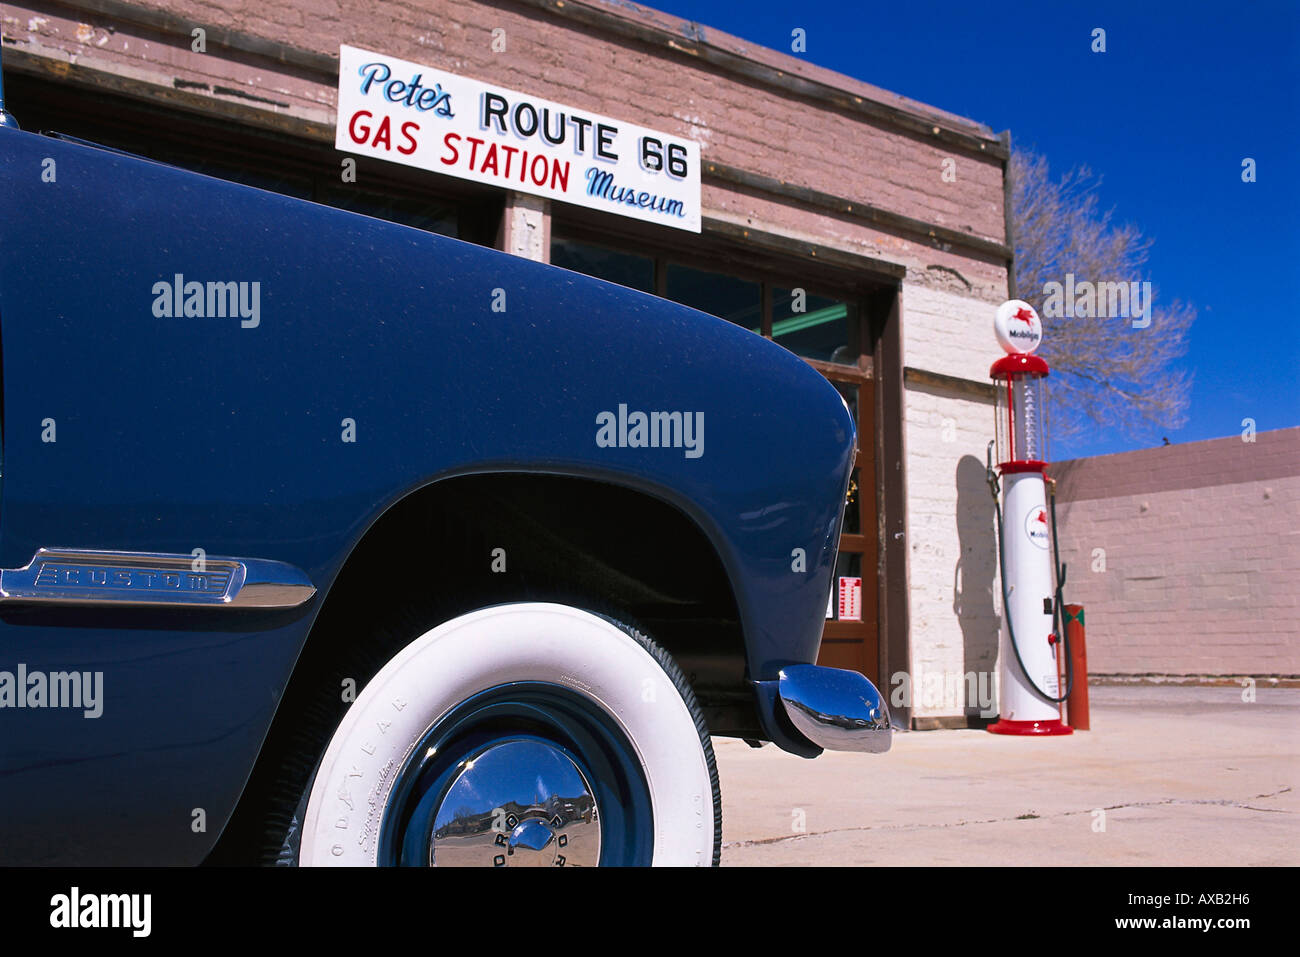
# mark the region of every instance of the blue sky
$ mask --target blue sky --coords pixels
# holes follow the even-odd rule
[[[807,60],[932,105],[976,119],[1047,155],[1055,172],[1084,163],[1103,176],[1100,202],[1156,240],[1148,264],[1159,300],[1183,299],[1199,309],[1184,365],[1195,373],[1187,424],[1180,430],[1156,428],[1130,436],[1108,431],[1052,449],[1056,459],[1149,446],[1240,434],[1242,419],[1253,418],[1261,431],[1300,425],[1300,57],[1300,3],[1230,3],[1036,2],[1008,0],[995,4],[909,0],[887,3],[756,0],[653,0],[653,7],[787,53],[796,26],[807,31]],[[1245,156],[1257,160],[1257,182],[1242,183],[1240,166]],[[1096,26],[1106,29],[1106,53],[1091,52],[1091,33]]]

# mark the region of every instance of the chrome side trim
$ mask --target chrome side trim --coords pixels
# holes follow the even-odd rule
[[[799,732],[815,745],[830,750],[882,753],[889,750],[892,742],[892,729],[886,703],[872,682],[858,672],[805,664],[785,667],[779,672],[778,695],[791,722]]]
[[[0,570],[0,603],[34,603],[52,605],[118,605],[188,607],[294,608],[312,598],[316,589],[304,572],[289,564],[270,560],[218,557],[197,559],[190,555],[55,548],[41,548],[24,568]]]

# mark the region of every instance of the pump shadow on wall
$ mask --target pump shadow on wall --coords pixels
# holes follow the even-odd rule
[[[995,510],[986,480],[985,464],[975,456],[965,455],[959,460],[955,473],[956,497],[956,521],[959,545],[959,554],[953,572],[953,609],[962,632],[964,675],[976,674],[976,682],[963,685],[978,693],[987,692],[995,702],[993,678],[997,665],[1000,620],[994,603],[996,567]],[[997,714],[981,713],[980,703],[968,693],[964,713],[971,727],[983,727],[993,721]]]

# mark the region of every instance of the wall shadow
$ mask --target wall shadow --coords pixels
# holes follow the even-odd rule
[[[956,520],[960,552],[954,568],[953,589],[953,608],[963,635],[964,674],[977,676],[973,682],[967,677],[967,702],[964,713],[975,727],[991,723],[997,710],[994,680],[998,650],[1000,621],[994,600],[998,562],[996,549],[994,504],[986,482],[985,464],[975,456],[966,455],[959,460],[955,474],[956,494]],[[992,707],[982,715],[978,696],[981,691]]]

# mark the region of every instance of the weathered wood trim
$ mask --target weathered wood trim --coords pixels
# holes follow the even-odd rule
[[[967,395],[984,400],[993,401],[996,397],[996,390],[991,382],[982,382],[908,366],[903,369],[904,384],[933,388],[940,391]]]
[[[852,270],[857,274],[870,273],[876,278],[901,281],[906,274],[906,266],[824,245],[738,224],[706,215],[702,219],[702,229],[705,233],[733,240],[740,240],[779,254],[800,259],[810,259],[831,266]]]
[[[843,84],[831,83],[831,78],[853,82],[823,69],[826,80],[800,75],[708,42],[700,26],[680,20],[682,30],[672,30],[637,17],[637,8],[599,5],[580,0],[512,0],[513,5],[538,9],[602,32],[636,40],[681,58],[707,64],[725,72],[785,93],[820,102],[911,134],[925,140],[974,155],[1005,159],[1005,146],[994,137],[977,133],[975,126],[956,123],[952,117],[924,109],[920,103],[908,108],[873,99],[865,83],[857,92]]]
[[[903,346],[901,287],[881,292],[874,314],[881,316],[876,330],[875,361],[876,414],[875,443],[878,545],[877,552],[878,596],[878,672],[882,694],[888,696],[892,674],[911,671],[909,557],[910,547],[906,537],[907,526],[906,451],[904,420]],[[890,710],[893,722],[906,728],[912,715],[909,702]]]
[[[275,131],[317,142],[334,142],[334,114],[322,111],[319,118],[268,109],[234,98],[225,98],[207,91],[198,92],[175,87],[167,76],[141,71],[126,73],[68,60],[16,47],[6,47],[4,58],[6,70],[75,85],[101,92],[117,93],[148,102],[159,103],[201,115],[221,117],[259,129]],[[21,104],[15,114],[21,124]]]
[[[761,192],[804,207],[810,207],[849,217],[884,230],[907,233],[922,238],[934,247],[949,245],[976,251],[1009,262],[1013,249],[1000,241],[929,223],[866,203],[855,201],[728,165],[710,161],[703,164],[702,175],[704,181],[723,183]]]
[[[53,0],[52,5],[80,12],[100,15],[120,24],[130,24],[184,39],[186,47],[190,44],[192,30],[197,27],[205,29],[207,45],[234,50],[312,73],[335,77],[338,71],[338,56],[301,48],[248,33],[210,24],[200,19],[184,17],[170,11],[141,6],[121,0]]]
[[[993,719],[986,719],[978,716],[956,715],[948,716],[929,716],[915,717],[911,719],[911,730],[918,731],[964,729],[982,729],[991,724]]]

